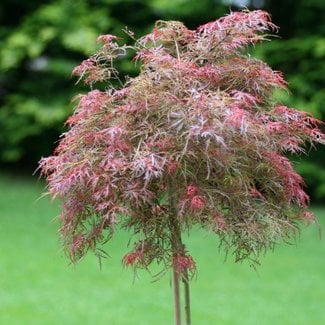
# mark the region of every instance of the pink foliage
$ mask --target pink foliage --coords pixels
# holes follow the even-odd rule
[[[144,257],[143,252],[139,251],[135,251],[127,254],[123,257],[123,264],[126,266],[133,266],[137,263],[142,263],[144,259]]]
[[[117,39],[117,36],[109,34],[105,34],[107,35],[102,35],[98,36],[97,41],[98,42],[102,42],[106,45],[110,45],[110,44],[112,41]]]
[[[305,214],[305,220],[308,225],[312,223],[318,222],[317,221],[317,220],[313,213],[309,211],[308,210]]]
[[[205,205],[205,201],[203,197],[198,195],[192,197],[190,203],[190,210],[194,212],[203,209]]]
[[[197,186],[193,184],[191,184],[187,187],[186,192],[186,197],[190,199],[191,199],[199,193],[199,190]]]
[[[193,272],[195,269],[195,263],[192,257],[188,255],[178,255],[173,257],[173,264],[176,271],[180,274],[181,274],[187,271]]]
[[[227,225],[226,221],[222,215],[219,212],[214,215],[214,220],[216,224],[217,230],[221,230],[225,229]]]

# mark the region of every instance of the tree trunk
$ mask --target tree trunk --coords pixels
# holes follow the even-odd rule
[[[189,279],[187,270],[183,273],[182,279],[184,287],[185,309],[185,315],[186,325],[191,325],[191,319],[190,300],[190,292]]]
[[[173,283],[174,303],[174,315],[175,325],[181,325],[181,310],[180,291],[180,278],[178,273],[174,266],[173,267]]]
[[[174,303],[175,325],[181,325],[181,311],[180,288],[180,280],[181,278],[184,286],[185,309],[185,313],[186,325],[191,325],[190,304],[190,295],[188,273],[186,270],[182,275],[176,268],[173,262],[173,281]],[[169,191],[169,201],[171,214],[170,219],[170,233],[172,252],[173,258],[181,254],[184,254],[184,246],[182,242],[181,236],[181,232],[179,223],[177,215],[177,211],[173,196],[173,188],[170,182]]]
[[[180,281],[181,275],[177,269],[173,260],[173,283],[174,303],[175,325],[181,325],[181,311],[180,290]],[[173,258],[179,255],[181,248],[182,250],[181,243],[181,238],[178,224],[177,217],[173,212],[174,212],[172,208],[172,214],[170,220],[170,227],[171,245]]]

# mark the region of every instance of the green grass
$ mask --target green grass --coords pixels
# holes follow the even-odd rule
[[[47,198],[37,200],[41,193],[43,184],[32,180],[7,175],[0,178],[0,324],[97,324],[126,325],[173,324],[173,305],[169,274],[154,284],[146,273],[141,273],[134,283],[132,271],[123,269],[120,260],[127,250],[128,237],[124,232],[117,233],[115,239],[106,248],[111,257],[104,261],[103,270],[99,270],[97,259],[90,255],[76,266],[70,266],[62,251],[57,238],[57,223],[54,218],[59,212],[57,206],[49,202]],[[224,263],[223,256],[218,253],[216,239],[212,235],[199,231],[193,232],[188,242],[189,250],[197,261],[198,274],[191,284],[193,325],[228,324],[305,324],[325,324],[325,242],[319,238],[317,226],[310,226],[302,231],[301,238],[297,245],[290,246],[280,245],[263,259],[257,273],[246,264],[237,265],[230,260]],[[325,208],[313,208],[321,223],[325,226]]]

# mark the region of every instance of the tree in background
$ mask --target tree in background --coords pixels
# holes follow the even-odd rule
[[[69,127],[52,156],[41,159],[40,166],[47,179],[49,193],[54,197],[58,196],[63,201],[60,231],[65,248],[71,260],[75,263],[90,250],[102,258],[101,245],[112,238],[116,224],[121,225],[137,238],[133,250],[123,257],[124,264],[137,268],[148,269],[152,262],[162,265],[164,270],[173,269],[173,281],[175,308],[175,324],[181,323],[180,293],[180,279],[184,282],[186,323],[190,325],[189,272],[195,272],[195,262],[182,242],[182,232],[189,231],[195,224],[217,234],[222,248],[234,255],[236,262],[247,259],[253,264],[258,263],[260,253],[272,248],[280,241],[286,242],[299,232],[299,222],[312,222],[315,218],[307,209],[309,199],[303,188],[303,180],[294,170],[285,153],[296,154],[306,152],[307,144],[325,143],[325,136],[318,127],[322,123],[309,114],[280,104],[274,100],[273,92],[277,89],[286,89],[286,83],[279,72],[274,71],[264,62],[243,54],[243,50],[266,39],[265,33],[278,29],[265,11],[244,11],[234,13],[191,30],[182,23],[175,21],[158,21],[152,32],[139,39],[134,38],[135,45],[121,45],[117,36],[103,35],[97,39],[104,44],[97,52],[74,69],[73,73],[92,87],[88,94],[77,96],[78,103],[75,112],[67,121]],[[135,53],[134,60],[140,64],[140,75],[122,81],[114,64],[126,56],[128,52]],[[134,33],[127,31],[128,35],[133,39]]]

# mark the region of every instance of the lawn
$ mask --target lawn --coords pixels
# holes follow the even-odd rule
[[[127,250],[128,236],[122,232],[117,233],[114,240],[106,248],[111,257],[104,261],[102,270],[99,269],[98,262],[94,256],[90,255],[76,266],[71,266],[62,252],[57,236],[58,225],[55,218],[59,211],[56,205],[45,198],[38,200],[42,192],[43,183],[32,179],[15,176],[1,175],[0,183],[0,324],[65,324],[100,324],[120,325],[173,324],[173,308],[169,274],[154,284],[146,273],[140,273],[135,281],[131,270],[123,269],[120,260]],[[256,272],[246,264],[235,265],[231,259],[224,263],[222,254],[217,251],[217,241],[212,235],[199,231],[193,231],[191,238],[187,239],[190,251],[197,260],[198,274],[191,284],[193,325],[228,324],[278,324],[310,325],[325,324],[325,249],[324,239],[320,239],[316,225],[303,230],[298,244],[290,246],[280,245],[272,252],[262,259],[262,264]],[[313,209],[321,224],[325,227],[325,208],[314,207]]]

